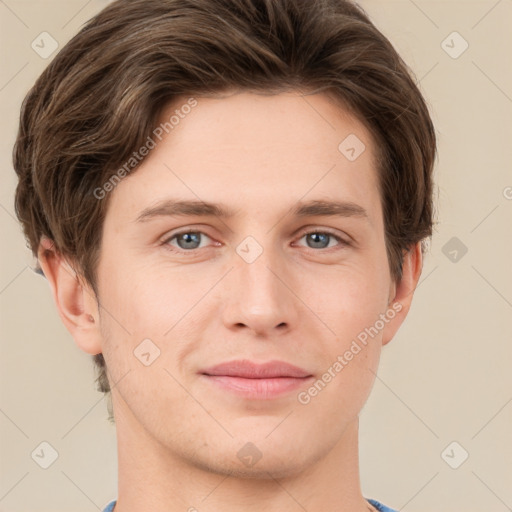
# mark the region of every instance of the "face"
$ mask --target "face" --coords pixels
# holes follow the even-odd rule
[[[196,98],[197,104],[165,135],[136,171],[122,180],[113,191],[105,221],[97,276],[103,353],[109,369],[116,423],[139,432],[157,450],[211,471],[255,476],[269,471],[278,476],[295,474],[330,451],[337,444],[345,428],[358,417],[372,387],[384,338],[397,328],[399,305],[393,303],[395,287],[388,270],[381,203],[378,190],[374,143],[365,127],[321,93],[302,97],[298,92],[268,96],[240,93],[217,98]],[[168,119],[187,98],[168,107],[162,119]]]

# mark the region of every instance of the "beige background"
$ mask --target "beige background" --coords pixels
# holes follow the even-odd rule
[[[512,42],[512,1],[363,0],[361,4],[413,69],[430,105],[439,138],[439,158],[436,167],[439,222],[408,319],[392,342],[384,348],[378,376],[371,396],[361,414],[361,473],[363,493],[399,510],[420,512],[433,511],[500,512],[512,509],[512,340],[510,324],[512,309],[512,120],[512,75],[510,65]],[[23,96],[48,62],[31,49],[31,42],[45,30],[62,45],[97,11],[108,3],[104,0],[0,0],[0,100],[1,104],[0,173],[1,270],[0,275],[1,340],[0,451],[0,511],[94,512],[117,496],[117,460],[115,430],[107,421],[106,402],[95,388],[92,359],[77,348],[57,316],[46,280],[30,271],[32,261],[13,213],[13,194],[16,182],[10,158]],[[30,455],[45,440],[60,454],[54,464],[44,471]],[[465,44],[458,35],[446,37],[456,30],[470,46],[456,59],[452,58]],[[466,450],[470,456],[457,470],[450,467],[461,462]],[[463,257],[453,243],[468,247]],[[453,449],[444,450],[454,441],[460,444]]]

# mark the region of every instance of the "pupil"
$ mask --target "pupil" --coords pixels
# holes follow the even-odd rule
[[[313,242],[313,244],[317,244],[320,243],[320,247],[325,248],[328,244],[328,238],[330,235],[322,233],[313,233],[308,235]],[[321,242],[327,242],[327,244],[326,245]],[[319,245],[315,245],[316,248]]]
[[[199,244],[199,233],[185,233],[181,235],[182,239],[184,242],[185,247],[181,247],[184,248],[191,248],[189,244]]]

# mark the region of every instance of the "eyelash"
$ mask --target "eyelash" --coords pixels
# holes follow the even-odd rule
[[[181,235],[188,234],[198,234],[205,235],[206,237],[212,239],[207,234],[201,231],[191,230],[190,229],[175,233],[170,236],[165,238],[162,243],[167,249],[180,254],[193,253],[199,251],[201,248],[192,249],[186,250],[170,245],[170,242]],[[299,238],[299,240],[310,234],[323,234],[328,235],[333,238],[339,243],[339,247],[330,247],[318,249],[307,247],[306,248],[313,251],[328,251],[340,249],[346,246],[350,246],[351,244],[337,235],[328,230],[313,229],[306,232],[303,232]]]

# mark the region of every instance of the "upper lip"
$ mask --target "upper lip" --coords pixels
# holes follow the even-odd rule
[[[211,376],[225,376],[257,379],[286,377],[293,378],[301,378],[310,377],[312,374],[303,369],[283,361],[274,360],[262,363],[258,363],[247,360],[235,360],[216,365],[203,370],[200,373]]]

